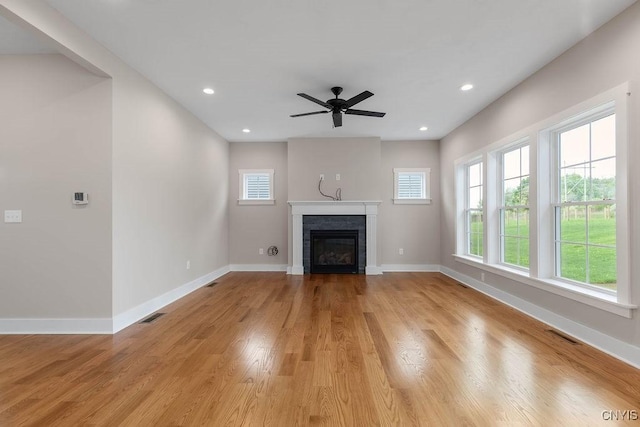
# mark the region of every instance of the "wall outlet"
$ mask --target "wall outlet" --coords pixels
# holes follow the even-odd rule
[[[20,210],[5,210],[4,213],[4,222],[7,223],[21,223],[22,221],[22,211]]]
[[[320,180],[323,181],[324,181],[325,177],[325,176],[324,174],[320,174]]]
[[[481,277],[481,281],[484,282],[485,280],[485,273],[483,272],[482,271],[480,275]]]
[[[341,179],[341,177],[339,173],[337,173],[336,176],[336,181],[340,181]]]
[[[264,254],[264,250],[263,248],[259,248],[259,255],[263,255]]]
[[[400,256],[401,255],[404,255],[404,250],[403,248],[399,248],[398,252]]]
[[[189,270],[190,268],[190,260],[187,260],[186,265],[186,269]]]

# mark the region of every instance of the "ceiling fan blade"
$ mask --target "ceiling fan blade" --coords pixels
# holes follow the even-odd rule
[[[386,113],[377,112],[361,110],[352,109],[348,109],[344,112],[345,114],[356,115],[375,117],[384,117]]]
[[[318,104],[326,108],[330,109],[334,108],[329,104],[327,103],[308,95],[303,93],[298,93],[297,95],[302,97],[308,100]]]
[[[333,115],[333,119],[334,127],[341,127],[342,125],[342,116],[340,112],[334,112]]]
[[[298,117],[312,115],[321,114],[325,114],[330,112],[328,111],[316,111],[314,112],[304,113],[300,114],[290,115],[290,117]]]
[[[369,91],[365,91],[355,96],[346,101],[346,107],[349,108],[354,105],[374,95],[374,94]]]

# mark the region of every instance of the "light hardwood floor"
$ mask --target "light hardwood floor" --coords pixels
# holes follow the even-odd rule
[[[281,273],[232,273],[221,278],[213,288],[202,288],[160,311],[167,313],[151,324],[135,324],[113,336],[0,336],[0,426],[102,425],[106,426],[219,425],[328,425],[332,426],[469,425],[617,425],[602,418],[603,410],[640,410],[640,371],[581,343],[572,344],[546,330],[550,328],[437,273],[396,273],[380,276],[346,275],[287,276]]]

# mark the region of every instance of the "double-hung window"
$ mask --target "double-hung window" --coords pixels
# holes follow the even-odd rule
[[[530,221],[529,208],[529,186],[530,182],[529,169],[529,145],[521,145],[516,148],[510,149],[501,153],[501,186],[499,210],[500,222],[500,262],[523,268],[529,268],[529,225]]]
[[[273,181],[274,172],[273,169],[239,169],[239,204],[275,204],[274,198]]]
[[[484,233],[483,214],[483,163],[479,161],[467,165],[465,169],[466,181],[465,225],[466,241],[466,254],[474,256],[483,257],[483,237]]]
[[[616,214],[616,116],[613,107],[595,115],[570,124],[554,132],[555,175],[554,190],[554,217],[555,273],[556,277],[605,290],[615,291],[617,287]]]
[[[628,125],[629,88],[626,83],[546,119],[458,160],[456,164],[456,260],[492,273],[629,318],[635,306],[631,303],[631,240],[635,233],[629,222],[628,198],[629,194]]]

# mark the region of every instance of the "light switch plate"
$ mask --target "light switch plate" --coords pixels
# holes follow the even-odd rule
[[[22,221],[22,211],[20,210],[5,210],[4,213],[4,222],[7,223],[21,223]]]

